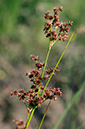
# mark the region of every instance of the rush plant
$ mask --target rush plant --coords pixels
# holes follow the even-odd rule
[[[53,75],[55,75],[56,72],[59,72],[59,67],[58,67],[61,60],[72,38],[74,34],[74,32],[71,36],[59,59],[56,64],[54,68],[46,69],[48,58],[52,47],[55,43],[60,41],[64,42],[68,36],[68,32],[70,31],[70,27],[72,26],[72,22],[65,23],[61,22],[59,17],[59,13],[63,11],[62,7],[58,7],[60,8],[53,8],[53,14],[52,16],[48,10],[45,14],[45,16],[46,22],[43,30],[46,36],[49,40],[49,47],[45,61],[46,62],[40,62],[38,57],[31,55],[31,61],[32,59],[35,63],[35,68],[30,71],[32,72],[26,72],[26,76],[28,76],[28,77],[32,83],[29,90],[28,91],[24,91],[23,89],[18,90],[20,91],[15,90],[9,94],[12,96],[17,96],[17,98],[25,104],[27,111],[27,117],[26,122],[17,120],[13,120],[13,122],[17,124],[17,129],[26,129],[30,128],[29,124],[32,118],[36,108],[37,108],[43,104],[46,100],[49,100],[49,103],[45,112],[38,128],[39,129],[40,129],[46,114],[48,109],[50,105],[52,100],[57,101],[57,96],[61,97],[62,93],[59,87],[57,88],[47,87],[50,82],[51,79]],[[43,83],[44,82],[46,83]]]

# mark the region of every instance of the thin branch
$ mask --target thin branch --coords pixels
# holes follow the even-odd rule
[[[58,61],[59,62],[57,62],[55,67],[48,80],[43,90],[42,91],[40,96],[42,96],[42,95],[46,88],[54,73],[62,58],[70,42],[74,34],[73,32],[68,42],[61,55]]]
[[[39,129],[41,128],[42,124],[47,113],[49,107],[51,103],[51,99],[50,102],[49,102],[45,112],[42,119],[38,128]]]

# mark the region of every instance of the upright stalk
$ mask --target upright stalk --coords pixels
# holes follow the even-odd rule
[[[48,59],[51,49],[49,49],[46,57],[45,62],[42,73],[41,78],[41,82],[42,82],[45,70],[47,63]],[[40,85],[38,91],[37,96],[39,96],[40,89]]]
[[[46,84],[40,95],[41,97],[43,93],[46,88],[51,78],[52,78],[53,74],[55,71],[58,65],[58,66],[74,34],[74,33],[71,36],[65,48],[64,48],[64,51],[62,53],[58,61],[56,64],[55,68],[54,68],[53,72],[51,74]],[[32,112],[31,112],[30,117],[27,116],[27,118],[28,119],[26,123],[26,128],[25,129],[27,129],[32,118],[33,115],[36,108],[36,107],[35,108],[33,108]],[[49,55],[51,49],[49,49],[46,57],[45,64],[43,69],[42,76],[41,77],[43,78],[47,62]],[[44,119],[44,120],[45,116],[49,107],[50,104],[51,102],[49,103],[44,115],[39,126],[38,129],[40,129]],[[40,86],[38,91],[38,94],[37,95],[39,95],[39,92],[40,92]],[[28,115],[29,115],[29,114]],[[29,118],[29,119],[28,118]]]
[[[61,55],[57,63],[56,62],[56,66],[55,66],[53,71],[50,76],[45,86],[40,95],[41,97],[46,88],[54,73],[62,58],[70,42],[74,34],[73,32],[68,42]]]
[[[47,63],[50,52],[52,47],[54,43],[58,41],[59,37],[60,36],[58,36],[55,42],[50,41],[49,48],[45,61],[45,64],[43,69],[41,78],[43,79],[44,74]]]
[[[50,41],[49,48],[45,61],[45,64],[42,72],[41,81],[42,82],[45,70],[47,63],[50,52],[52,47],[54,43],[58,41],[60,35],[59,35],[56,40],[55,42]],[[40,85],[39,88],[37,96],[39,95],[40,89]]]
[[[36,108],[37,107],[33,108],[28,121],[27,121],[25,129],[27,129],[31,120],[33,115]],[[27,116],[27,118],[28,118],[28,117]]]
[[[43,79],[44,74],[47,62],[51,49],[49,49],[47,54],[44,67],[42,73],[41,79]]]
[[[49,107],[51,103],[51,99],[50,102],[49,102],[45,112],[42,119],[38,128],[39,129],[41,128],[43,122],[47,112]]]
[[[27,124],[29,119],[30,112],[28,110],[26,122],[26,126],[27,128]]]
[[[23,100],[24,104],[27,109],[28,112],[29,109],[25,101],[26,100]]]

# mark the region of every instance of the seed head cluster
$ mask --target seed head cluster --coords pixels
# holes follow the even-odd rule
[[[61,96],[62,93],[61,92],[59,88],[47,88],[44,90],[44,89],[44,85],[43,82],[47,80],[48,80],[48,79],[50,75],[53,71],[52,67],[50,70],[46,70],[45,72],[45,76],[44,74],[43,79],[41,74],[42,72],[42,68],[44,67],[44,63],[39,62],[39,61],[38,57],[32,56],[31,55],[31,60],[34,60],[35,62],[35,69],[34,69],[30,72],[26,72],[26,76],[29,78],[32,83],[31,88],[27,91],[26,92],[22,89],[18,90],[20,91],[14,90],[15,91],[11,92],[11,96],[15,96],[14,95],[18,97],[19,100],[25,100],[25,101],[27,104],[29,109],[31,109],[37,106],[38,107],[45,101],[48,99],[55,100],[57,100],[57,96]],[[59,71],[59,70],[58,66],[55,71]],[[39,96],[38,94],[39,88],[40,89]],[[44,91],[43,94],[41,95],[43,89]]]
[[[57,8],[53,8],[54,14],[52,15],[50,15],[50,11],[47,11],[45,14],[45,18],[47,21],[44,26],[44,31],[46,35],[47,38],[49,38],[49,40],[54,42],[54,41],[58,40],[59,41],[63,40],[61,41],[66,41],[64,40],[68,37],[68,33],[70,29],[70,27],[72,24],[72,22],[66,23],[61,22],[59,18],[59,12],[62,12],[63,11],[62,7],[59,7],[59,9]]]
[[[18,121],[20,120],[13,120],[13,124],[14,122],[17,126],[16,129],[25,129],[25,122],[22,120]]]
[[[55,74],[56,71],[60,71],[59,70],[58,66],[56,69],[54,68],[49,69],[45,70],[46,64],[47,66],[46,60],[45,63],[39,61],[39,58],[32,55],[30,59],[35,61],[35,69],[33,69],[29,72],[26,72],[26,76],[30,79],[31,83],[32,83],[29,90],[25,91],[22,89],[18,90],[20,91],[15,90],[9,94],[12,96],[10,97],[17,96],[20,101],[22,100],[24,102],[29,114],[32,110],[38,107],[44,102],[49,99],[50,100],[57,100],[57,96],[61,96],[62,94],[62,93],[59,88],[54,88],[48,87],[47,89],[47,85],[50,79],[51,79],[51,75]],[[45,32],[47,39],[48,37],[50,41],[49,50],[50,50],[53,44],[57,41],[65,41],[68,36],[68,33],[70,29],[70,26],[72,26],[72,22],[65,23],[61,22],[59,16],[59,12],[62,12],[63,10],[63,8],[61,7],[57,8],[53,8],[53,15],[50,15],[50,13],[48,10],[45,14],[45,16],[44,16],[47,21],[44,26],[44,34]],[[27,125],[25,128],[25,122],[21,120],[21,121],[16,120],[12,121],[17,124],[17,128],[15,129],[27,129]],[[48,55],[46,58],[47,59]]]

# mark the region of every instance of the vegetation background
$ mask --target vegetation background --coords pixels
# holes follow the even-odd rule
[[[10,91],[17,89],[29,89],[31,84],[28,78],[26,78],[25,73],[34,67],[33,62],[29,59],[30,54],[39,55],[40,61],[44,61],[47,53],[49,42],[45,37],[43,32],[43,28],[45,21],[44,16],[44,12],[48,11],[48,10],[52,12],[52,8],[57,7],[63,6],[63,11],[60,15],[62,21],[73,21],[73,25],[71,31],[75,31],[75,35],[64,56],[59,66],[60,68],[60,72],[57,72],[55,76],[51,80],[49,86],[56,87],[60,87],[63,93],[63,97],[59,98],[57,102],[52,102],[42,127],[42,129],[52,129],[63,112],[67,105],[78,90],[80,86],[85,80],[85,4],[85,0],[29,0],[0,0],[0,128],[7,129],[15,129],[15,124],[12,123],[12,119],[21,119],[26,120],[26,110],[24,104],[20,102],[15,98],[10,98]],[[84,86],[82,93],[73,105],[61,123],[58,129],[85,129],[85,88]],[[48,63],[48,67],[53,67],[56,63],[65,46],[67,41],[65,42],[58,42],[53,46]],[[39,124],[45,110],[48,101],[41,106],[36,111],[30,125],[30,129],[34,129],[38,127]]]

